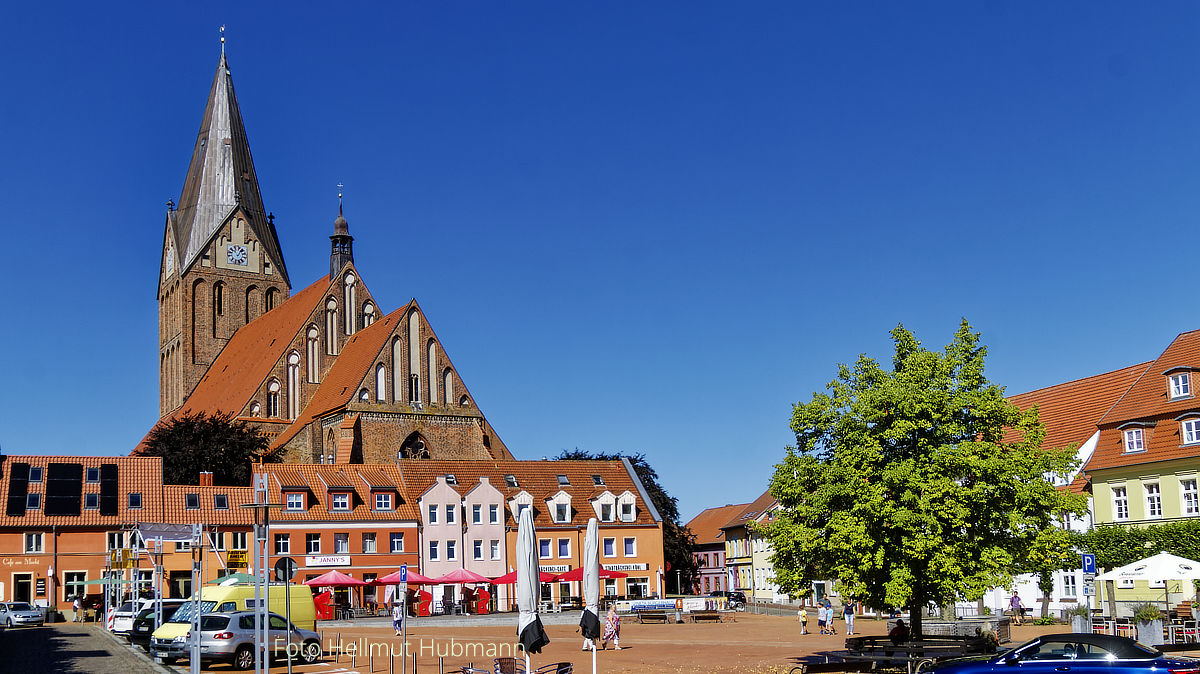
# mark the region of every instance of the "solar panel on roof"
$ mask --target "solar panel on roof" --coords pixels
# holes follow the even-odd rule
[[[118,515],[118,464],[102,464],[99,471],[100,487],[100,501],[99,506],[101,515],[114,516]]]
[[[24,516],[26,508],[26,496],[28,488],[28,479],[30,467],[28,463],[13,463],[10,472],[10,481],[6,514],[10,516]]]
[[[51,463],[47,466],[46,477],[46,494],[44,510],[45,515],[71,515],[78,516],[81,511],[83,468],[82,464],[76,463]]]

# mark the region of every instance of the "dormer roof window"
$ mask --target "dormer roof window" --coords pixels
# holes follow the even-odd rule
[[[449,485],[457,485],[458,483],[457,479],[455,474],[445,474],[446,483]]]
[[[557,475],[558,484],[561,486],[569,486],[570,482],[568,476],[563,474]]]
[[[1191,397],[1190,388],[1190,372],[1179,372],[1169,376],[1169,391],[1171,400]]]
[[[335,511],[350,511],[350,492],[333,492],[330,496],[330,510]]]
[[[1123,431],[1124,439],[1124,453],[1135,453],[1145,451],[1143,428],[1130,428]]]
[[[515,475],[508,474],[504,476],[505,482],[507,487],[512,488],[518,488],[518,483]]]
[[[303,492],[297,492],[286,492],[284,495],[284,510],[289,511],[301,511],[305,509],[305,496]]]
[[[605,484],[602,476],[598,474],[591,475],[594,486],[604,486]]]

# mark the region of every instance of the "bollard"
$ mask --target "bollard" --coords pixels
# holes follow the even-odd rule
[[[368,646],[368,669],[370,673],[374,674],[373,657],[373,650]]]
[[[393,653],[389,659],[389,674],[394,674],[394,670],[395,658]]]
[[[340,631],[336,633],[337,644],[337,648],[335,652],[335,664],[340,659],[341,649],[342,644],[341,640]]]
[[[354,669],[355,667],[356,652],[352,652],[350,665],[351,669]]]

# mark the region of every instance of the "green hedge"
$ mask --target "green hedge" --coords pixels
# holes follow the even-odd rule
[[[1074,534],[1075,546],[1082,551],[1095,554],[1097,567],[1107,569],[1119,567],[1161,552],[1166,552],[1194,560],[1200,560],[1200,519],[1176,521],[1142,527],[1125,525],[1100,525],[1083,534]]]

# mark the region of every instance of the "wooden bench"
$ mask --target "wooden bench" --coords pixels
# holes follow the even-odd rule
[[[668,615],[665,611],[640,611],[637,613],[638,623],[648,623],[659,622],[666,624],[670,622],[670,619]]]
[[[689,614],[692,622],[722,622],[722,618],[718,611],[712,610],[703,610],[699,611],[694,611]]]

